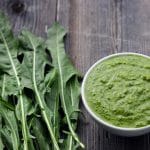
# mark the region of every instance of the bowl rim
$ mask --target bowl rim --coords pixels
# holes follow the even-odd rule
[[[91,116],[99,123],[109,128],[122,131],[130,131],[128,132],[141,131],[147,129],[149,129],[150,127],[150,125],[144,126],[145,127],[133,128],[121,127],[113,125],[114,124],[111,124],[108,122],[104,120],[94,113],[87,103],[84,92],[84,88],[86,80],[89,74],[93,69],[95,66],[104,61],[111,58],[118,56],[129,55],[133,55],[140,56],[150,59],[150,56],[138,53],[130,52],[121,52],[123,53],[118,53],[112,54],[102,58],[97,61],[89,68],[84,77],[81,88],[81,93],[82,101],[86,109]]]

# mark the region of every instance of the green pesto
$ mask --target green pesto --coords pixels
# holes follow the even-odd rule
[[[130,128],[136,128],[145,126],[150,125],[150,58],[146,58],[141,56],[134,55],[125,55],[115,56],[103,61],[95,66],[89,74],[85,83],[85,97],[89,106],[96,115],[107,122],[116,126]]]

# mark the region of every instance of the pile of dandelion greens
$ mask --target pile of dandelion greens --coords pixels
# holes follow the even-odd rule
[[[79,147],[84,148],[84,146],[80,141],[75,131],[76,130],[79,108],[79,99],[80,91],[79,74],[70,61],[65,52],[63,39],[67,32],[56,22],[47,32],[47,36],[46,40],[33,34],[26,30],[21,31],[20,35],[14,36],[8,20],[1,12],[0,15],[0,150],[6,149],[11,150],[74,150]]]

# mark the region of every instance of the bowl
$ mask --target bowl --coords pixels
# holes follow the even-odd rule
[[[150,57],[142,54],[137,53],[125,52],[123,53],[118,53],[107,56],[99,60],[89,68],[89,69],[85,75],[82,83],[81,91],[81,95],[83,103],[85,107],[88,112],[94,119],[95,120],[107,130],[114,134],[118,134],[117,135],[130,137],[131,136],[139,136],[150,132],[150,125],[142,127],[134,128],[126,128],[113,125],[105,121],[94,113],[92,109],[91,109],[87,103],[85,96],[84,90],[85,84],[86,81],[89,74],[96,65],[104,61],[116,56],[128,55],[132,55],[141,56],[146,58],[150,58]]]

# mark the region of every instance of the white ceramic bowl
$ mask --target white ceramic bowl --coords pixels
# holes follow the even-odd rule
[[[136,128],[126,128],[120,127],[110,124],[107,122],[103,120],[93,112],[91,108],[89,107],[85,98],[84,89],[85,83],[87,78],[89,74],[96,65],[102,62],[103,62],[103,61],[116,56],[127,55],[135,55],[145,57],[150,59],[150,57],[142,54],[127,52],[123,52],[125,53],[119,53],[110,55],[101,59],[95,63],[95,64],[91,66],[89,70],[87,72],[82,83],[81,94],[83,102],[84,105],[87,110],[92,117],[107,130],[115,134],[123,136],[137,136],[145,134],[150,132],[150,125],[144,127]]]

